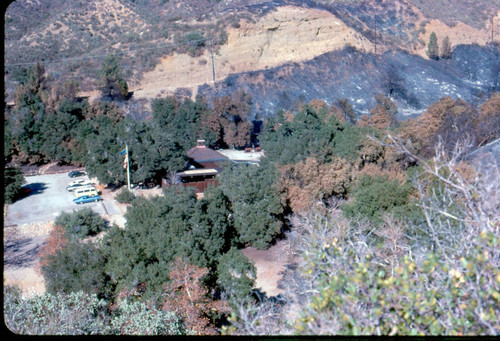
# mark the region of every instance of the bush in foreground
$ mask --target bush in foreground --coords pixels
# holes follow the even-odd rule
[[[63,227],[66,232],[66,235],[70,240],[72,236],[77,239],[81,239],[98,234],[106,228],[106,222],[100,215],[89,208],[84,208],[70,213],[66,212],[61,212],[59,216],[56,217],[54,225]]]
[[[19,289],[14,287],[4,287],[4,317],[6,326],[14,333],[24,335],[174,335],[184,335],[188,333],[179,317],[170,312],[165,312],[149,306],[142,302],[133,302],[126,300],[119,303],[115,309],[109,310],[107,301],[98,299],[97,295],[85,293],[80,291],[67,294],[59,293],[54,295],[49,293],[26,299],[22,298]]]

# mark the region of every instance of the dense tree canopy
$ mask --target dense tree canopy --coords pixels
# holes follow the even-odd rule
[[[110,54],[105,57],[105,58],[98,73],[99,77],[99,87],[103,96],[107,96],[113,99],[123,99],[128,97],[128,85],[124,77],[123,71],[120,65],[119,59],[116,55]]]
[[[67,301],[72,313],[82,313],[67,330],[76,333],[182,333],[215,334],[230,306],[221,298],[228,297],[235,316],[230,322],[241,330],[255,332],[274,323],[298,333],[454,333],[497,333],[498,275],[494,272],[498,255],[498,210],[496,204],[498,181],[480,181],[487,170],[477,172],[466,164],[462,155],[444,163],[460,138],[468,135],[474,142],[462,148],[466,151],[499,138],[499,97],[496,93],[477,107],[459,99],[444,98],[430,107],[418,118],[396,122],[397,106],[390,98],[378,94],[371,115],[358,119],[347,98],[330,105],[315,99],[295,113],[281,111],[267,121],[259,138],[265,153],[259,164],[233,163],[220,173],[215,186],[208,187],[201,198],[185,185],[172,180],[161,195],[148,198],[123,191],[118,200],[129,203],[125,227],[105,229],[107,223],[90,209],[60,215],[46,245],[41,249],[41,269],[49,295],[60,292],[67,296],[49,296],[28,303],[29,309],[43,301],[57,322],[60,317],[54,309]],[[53,161],[85,165],[88,174],[107,184],[123,184],[127,180],[121,153],[127,145],[132,182],[160,179],[186,167],[186,152],[200,137],[213,147],[249,147],[254,127],[249,117],[253,100],[243,91],[212,100],[212,108],[201,98],[180,100],[174,97],[157,98],[151,102],[152,118],[140,122],[131,118],[113,101],[87,103],[76,98],[78,84],[70,81],[56,87],[39,64],[23,73],[14,108],[6,113],[6,161],[43,163]],[[265,249],[284,236],[289,237],[291,254],[304,256],[297,267],[287,267],[282,281],[291,285],[285,294],[286,304],[276,304],[264,297],[258,303],[252,297],[257,269],[240,249],[250,246]],[[123,98],[128,91],[117,58],[108,57],[101,70],[102,84],[110,97]],[[23,181],[19,168],[5,168],[5,201],[14,199]],[[22,331],[18,317],[20,297],[10,295],[8,320]],[[73,302],[74,294],[106,317],[105,321]],[[391,96],[402,95],[396,75],[385,84]],[[279,315],[290,307],[299,307],[301,312],[294,323],[285,323],[290,315]],[[96,298],[106,298],[109,310],[101,311]],[[41,312],[30,311],[26,318],[33,330],[32,318]],[[58,329],[43,315],[49,333]],[[86,238],[107,230],[102,238]]]
[[[327,109],[321,109],[317,112],[310,106],[306,105],[303,109],[293,116],[293,120],[285,119],[284,113],[279,114],[275,120],[269,120],[266,126],[266,129],[260,137],[262,145],[270,159],[282,165],[289,164],[304,160],[308,157],[313,156],[322,162],[331,162],[337,155],[346,158],[356,158],[360,146],[361,140],[360,129],[349,123],[341,124],[333,114],[329,115]]]
[[[21,193],[21,187],[25,182],[24,176],[19,168],[15,167],[9,167],[4,169],[4,201],[9,204],[14,202],[18,198]]]
[[[106,103],[100,103],[91,108],[86,120],[79,127],[79,137],[83,148],[82,153],[82,160],[86,167],[87,172],[91,176],[96,176],[100,182],[106,184],[114,182],[126,183],[126,174],[123,167],[123,158],[120,154],[124,147],[127,131],[127,122],[115,105]]]
[[[189,188],[179,187],[170,187],[164,191],[164,195],[146,199],[139,197],[133,201],[126,214],[127,223],[125,230],[114,228],[104,237],[103,244],[108,260],[106,267],[111,279],[117,284],[119,289],[132,287],[140,283],[146,283],[151,291],[158,290],[164,282],[168,281],[168,275],[170,268],[170,262],[177,257],[187,257],[193,265],[215,269],[222,254],[226,253],[234,242],[235,233],[230,223],[230,203],[219,188],[208,189],[205,197],[197,202],[196,196]],[[217,278],[207,278],[213,281]]]
[[[226,168],[221,175],[221,185],[222,189],[231,202],[234,222],[234,226],[239,236],[240,243],[249,243],[258,248],[266,248],[281,231],[283,210],[280,198],[277,192],[278,177],[279,175],[274,165],[269,160],[263,159],[259,166],[246,164],[239,164]]]

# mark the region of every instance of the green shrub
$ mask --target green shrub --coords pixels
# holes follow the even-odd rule
[[[5,324],[11,332],[23,335],[86,335],[105,334],[109,329],[107,326],[108,323],[105,314],[106,309],[104,300],[99,300],[95,294],[91,294],[80,292],[72,292],[68,294],[62,293],[52,294],[48,293],[28,299],[22,299],[20,289],[13,287],[4,287],[4,318]]]
[[[136,197],[134,193],[133,193],[129,190],[125,188],[118,193],[115,198],[117,202],[125,204],[130,204]]]
[[[61,292],[66,293],[81,291],[98,294],[104,297],[110,296],[111,289],[111,283],[104,271],[104,266],[106,262],[102,252],[91,243],[70,242],[65,248],[58,250],[55,254],[49,255],[44,259],[46,265],[42,266],[41,271],[45,281],[46,288],[49,293],[57,293]]]
[[[324,252],[336,259],[338,271],[333,275],[325,274],[310,304],[302,313],[295,326],[298,333],[315,334],[322,328],[336,325],[334,334],[421,335],[498,335],[500,328],[498,316],[498,306],[500,299],[500,277],[497,269],[499,237],[486,232],[477,237],[477,243],[470,254],[461,256],[455,261],[449,260],[432,252],[427,253],[426,257],[418,261],[405,257],[392,273],[377,266],[371,260],[378,256],[370,252],[360,261],[354,251],[341,256],[342,245],[334,243],[318,253]]]
[[[180,318],[171,312],[164,312],[148,306],[143,302],[131,302],[127,299],[117,303],[117,308],[113,310],[108,310],[108,302],[98,298],[96,294],[85,293],[81,291],[68,293],[59,293],[55,294],[47,293],[26,299],[22,298],[20,290],[15,287],[6,286],[4,290],[4,322],[11,332],[24,335],[175,335],[183,335],[189,333],[185,328]]]
[[[84,208],[70,213],[66,212],[61,212],[59,216],[55,220],[54,224],[63,227],[66,232],[67,239],[81,239],[98,234],[106,228],[106,222],[100,215],[89,208]]]
[[[377,224],[381,223],[383,214],[391,212],[399,215],[403,215],[405,211],[409,210],[409,195],[412,189],[410,184],[401,185],[397,180],[390,180],[381,176],[375,176],[363,175],[354,185],[351,194],[352,202],[348,203],[343,206],[343,211],[347,217],[353,217],[357,215],[368,218],[372,223]]]
[[[24,176],[19,168],[15,167],[9,167],[4,169],[4,199],[5,203],[10,204],[14,202],[19,196],[21,192],[21,187],[25,182]]]
[[[118,309],[113,313],[113,317],[111,323],[113,334],[136,335],[184,335],[188,333],[185,328],[180,318],[172,312],[164,312],[153,307],[149,307],[143,302],[132,302],[126,300],[121,302]]]

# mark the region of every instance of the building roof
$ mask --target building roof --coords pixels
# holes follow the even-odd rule
[[[201,147],[200,145],[190,149],[187,153],[187,156],[192,159],[196,162],[199,163],[214,162],[227,161],[228,159],[226,156],[214,150],[203,145]]]

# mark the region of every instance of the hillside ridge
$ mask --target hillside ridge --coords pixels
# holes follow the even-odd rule
[[[477,9],[470,8],[470,18],[465,13],[454,21],[449,18],[467,3],[458,0],[455,7],[442,14],[430,11],[430,1],[402,0],[364,0],[360,2],[311,0],[196,1],[192,0],[163,2],[159,0],[147,0],[140,2],[129,2],[117,0],[74,1],[72,7],[68,2],[40,0],[35,2],[19,1],[6,12],[6,99],[13,100],[16,84],[11,75],[19,71],[9,69],[10,65],[27,66],[26,60],[35,57],[45,63],[47,73],[60,80],[77,79],[80,84],[80,95],[95,100],[101,97],[96,85],[98,67],[105,55],[112,52],[118,53],[122,60],[133,101],[147,102],[151,99],[171,95],[194,97],[203,89],[224,82],[233,76],[279,68],[289,71],[289,65],[294,63],[302,67],[320,56],[348,48],[367,54],[381,55],[390,51],[404,51],[427,60],[426,51],[430,33],[436,31],[439,43],[448,35],[452,48],[465,44],[484,46],[500,38],[500,2],[477,1]],[[35,11],[34,24],[30,24],[23,15]],[[349,75],[335,74],[340,83],[353,78]],[[314,87],[315,78],[310,78],[313,83],[303,84],[305,92]],[[325,93],[321,99],[332,101],[333,97]],[[201,39],[195,47],[192,39]],[[446,7],[437,4],[431,6],[442,9]],[[316,83],[324,83],[321,78]]]

